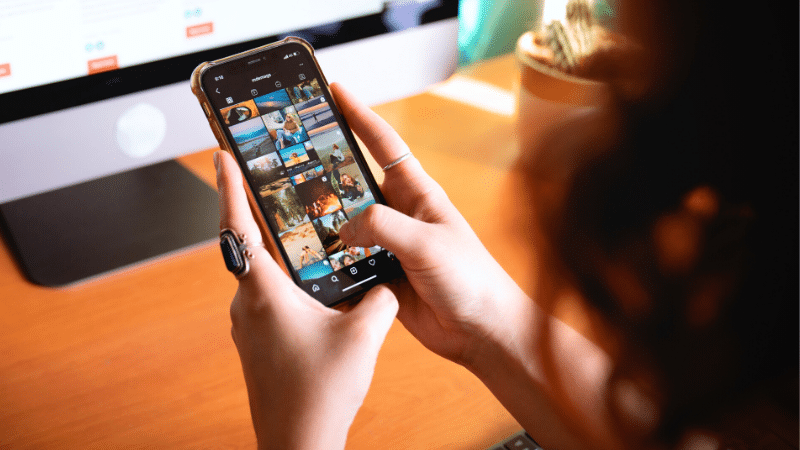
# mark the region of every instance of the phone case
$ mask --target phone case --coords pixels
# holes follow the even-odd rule
[[[226,139],[216,115],[212,113],[210,101],[202,87],[201,79],[204,72],[216,65],[242,58],[246,58],[253,54],[289,43],[299,43],[308,49],[312,59],[326,86],[328,83],[324,76],[314,55],[314,49],[307,41],[296,37],[288,37],[280,41],[269,44],[213,61],[201,63],[193,72],[190,81],[192,92],[196,96],[202,107],[213,133],[221,148],[236,158]],[[289,276],[290,271],[286,265],[271,231],[259,208],[257,200],[244,180],[246,194],[251,211],[260,229],[263,241],[267,249],[273,258]]]
[[[290,44],[294,47],[300,45],[307,51],[306,62],[312,62],[320,83],[328,93],[327,100],[337,112],[339,126],[348,130],[349,135],[346,139],[351,143],[352,149],[362,175],[366,178],[367,186],[371,186],[373,202],[386,203],[359,148],[335,99],[330,93],[329,85],[314,54],[314,48],[307,42],[297,37],[288,37],[280,41],[213,61],[200,64],[194,71],[191,78],[191,88],[202,107],[212,130],[221,148],[233,156],[244,176],[243,182],[251,212],[256,220],[266,247],[274,259],[288,276],[303,289],[320,289],[313,281],[303,284],[310,279],[301,277],[295,262],[290,261],[290,257],[279,240],[278,231],[274,231],[269,221],[262,211],[262,203],[251,185],[249,175],[239,152],[228,141],[226,123],[218,115],[211,98],[217,99],[216,93],[204,91],[204,83],[211,87],[212,80],[208,79],[207,72],[224,64],[233,62],[240,63],[242,59],[249,58],[266,51],[273,54],[275,48]],[[325,291],[336,292],[343,297],[322,297],[329,298],[322,303],[335,308],[343,307],[359,300],[367,292],[363,288],[345,296],[344,292],[376,277],[377,273],[371,277],[361,280],[350,278],[355,283],[348,287],[342,287],[340,291]],[[395,269],[381,269],[385,277],[381,283],[403,276],[403,271],[396,259],[389,253],[387,263],[396,264]],[[350,275],[356,276],[356,268],[350,268]],[[340,282],[332,275],[330,282]]]

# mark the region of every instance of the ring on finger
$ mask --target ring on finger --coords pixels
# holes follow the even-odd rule
[[[406,153],[397,158],[382,168],[383,171],[385,172],[395,166],[399,164],[406,159],[412,156],[413,156],[411,152],[410,151]]]
[[[236,276],[238,280],[247,275],[250,267],[249,260],[254,259],[254,255],[250,249],[257,247],[264,247],[264,242],[247,243],[247,234],[239,233],[227,228],[220,231],[220,246],[227,269]]]

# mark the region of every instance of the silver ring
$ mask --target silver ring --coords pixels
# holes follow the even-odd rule
[[[388,164],[381,169],[385,172],[403,161],[411,156],[413,156],[411,152],[409,151]]]
[[[236,232],[227,228],[220,231],[220,246],[227,269],[236,276],[237,279],[240,279],[249,273],[249,260],[255,257],[251,249],[257,247],[265,247],[264,243],[260,241],[255,243],[248,243],[246,234]]]

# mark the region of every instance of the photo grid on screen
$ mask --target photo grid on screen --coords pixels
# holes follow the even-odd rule
[[[267,214],[267,219],[278,235],[292,266],[303,280],[312,280],[324,276],[377,253],[381,247],[364,248],[347,246],[339,239],[339,228],[350,218],[360,213],[375,201],[345,137],[316,78],[221,109],[221,114],[247,167],[256,192]]]

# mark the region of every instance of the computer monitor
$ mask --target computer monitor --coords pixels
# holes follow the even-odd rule
[[[190,91],[187,78],[198,64],[294,35],[308,40],[317,50],[317,56],[328,80],[341,82],[368,104],[377,104],[418,92],[452,74],[457,64],[458,0],[365,0],[337,2],[326,0],[296,0],[292,2],[243,1],[232,3],[204,0],[106,0],[56,1],[20,0],[0,4],[0,133],[0,210],[7,243],[14,249],[23,270],[35,283],[64,286],[214,238],[218,230],[215,193],[174,162],[174,157],[217,146],[201,110]]]

